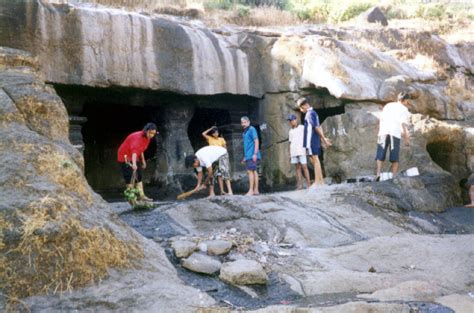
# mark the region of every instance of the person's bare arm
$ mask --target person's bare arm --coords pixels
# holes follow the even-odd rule
[[[147,165],[146,162],[145,157],[143,151],[141,154],[141,158],[142,168],[145,169]]]
[[[323,130],[321,126],[317,127],[315,127],[316,132],[318,133],[323,143],[323,146],[327,147],[332,146],[332,142],[326,137],[325,136]]]
[[[202,188],[202,184],[201,186],[203,176],[203,172],[201,171],[199,171],[197,175],[197,184],[195,188],[195,190],[198,190]]]
[[[138,154],[134,153],[132,155],[132,168],[133,170],[137,170],[137,164],[136,166],[137,160],[137,155]]]
[[[406,146],[410,146],[410,139],[409,134],[408,127],[404,122],[402,125],[404,140],[404,142]]]
[[[210,129],[205,130],[202,134],[202,135],[205,139],[209,139],[207,138],[211,136],[208,135],[208,133],[213,127],[208,128]]]
[[[257,162],[257,157],[259,149],[259,141],[260,140],[256,139],[254,141],[254,153],[252,157],[252,160],[255,162]]]

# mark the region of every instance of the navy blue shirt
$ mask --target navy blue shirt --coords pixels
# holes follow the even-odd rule
[[[258,135],[256,130],[253,126],[249,126],[248,128],[244,130],[243,135],[244,154],[245,160],[251,160],[253,156],[255,148],[255,139],[259,140],[258,139]],[[257,159],[259,160],[261,159],[260,148],[257,154]]]

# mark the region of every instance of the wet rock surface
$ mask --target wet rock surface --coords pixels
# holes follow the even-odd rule
[[[173,248],[175,255],[179,258],[185,258],[189,256],[195,251],[197,247],[196,243],[189,241],[181,240],[177,240],[172,243],[171,246]]]
[[[226,257],[228,261],[247,259],[259,262],[270,275],[265,292],[253,286],[248,290],[238,289],[221,281],[217,277],[203,278],[186,270],[180,270],[178,261],[172,261],[176,266],[183,280],[209,293],[220,305],[235,308],[267,307],[260,312],[289,312],[296,307],[329,306],[313,310],[317,312],[336,312],[341,309],[337,304],[363,311],[370,308],[382,312],[393,310],[429,312],[433,311],[452,312],[449,308],[434,300],[448,294],[468,294],[473,267],[470,257],[473,252],[470,242],[473,238],[474,229],[471,224],[474,217],[473,211],[465,208],[453,208],[443,213],[411,211],[417,205],[416,198],[406,197],[405,209],[393,205],[399,197],[393,196],[373,203],[370,188],[383,189],[383,183],[358,183],[322,187],[315,190],[288,192],[248,198],[243,196],[219,197],[209,200],[195,200],[163,206],[151,212],[142,212],[143,216],[132,214],[121,215],[126,222],[141,225],[140,220],[163,220],[163,216],[172,220],[172,228],[183,236],[226,239],[233,242],[235,247]],[[394,184],[392,188],[403,194],[413,187],[409,184]],[[141,232],[150,236],[158,235],[149,230],[136,228]],[[367,303],[367,298],[378,303]],[[273,288],[278,285],[279,293]]]

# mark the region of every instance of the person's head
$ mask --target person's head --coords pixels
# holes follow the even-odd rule
[[[294,128],[298,126],[298,124],[296,115],[292,114],[290,115],[289,115],[287,119],[289,122],[292,128]]]
[[[241,116],[241,126],[245,129],[249,127],[250,125],[250,120],[247,116],[243,116],[242,118]]]
[[[143,130],[144,136],[149,139],[153,138],[158,132],[157,133],[157,128],[156,124],[152,123],[148,123],[144,126]]]
[[[399,102],[405,105],[409,104],[410,96],[408,92],[404,91],[398,94],[397,99]]]
[[[301,98],[297,100],[297,104],[299,108],[302,113],[306,113],[310,107],[310,105],[307,99],[305,98]]]
[[[210,135],[216,138],[219,136],[219,131],[217,127],[213,127],[212,129],[211,127],[210,134]]]
[[[195,168],[200,166],[200,163],[198,159],[195,155],[189,155],[185,157],[185,164],[186,168],[192,167]]]

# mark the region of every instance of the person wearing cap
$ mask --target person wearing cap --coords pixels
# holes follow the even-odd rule
[[[221,176],[225,181],[230,194],[232,194],[232,191],[230,179],[230,166],[229,157],[226,149],[219,146],[207,146],[200,149],[193,155],[188,155],[185,159],[185,166],[195,168],[198,174],[198,180],[194,191],[198,191],[209,186],[209,197],[215,197],[214,185],[217,169],[221,174]],[[207,169],[207,176],[203,184],[202,182],[203,178],[203,168]]]
[[[147,148],[152,138],[154,138],[157,133],[157,126],[153,123],[147,123],[141,131],[134,132],[126,137],[126,138],[120,146],[118,150],[118,161],[121,167],[123,177],[125,181],[127,190],[136,187],[139,191],[139,196],[138,200],[143,201],[154,201],[145,195],[142,180],[142,169],[146,168],[147,164],[144,156],[144,152]]]
[[[226,146],[226,142],[224,138],[219,136],[219,131],[217,127],[216,126],[212,126],[212,127],[206,130],[202,133],[202,135],[208,143],[209,146],[219,146],[224,148],[228,148]],[[223,195],[231,195],[233,194],[232,190],[230,186],[230,179],[226,184],[228,188],[228,193],[227,194],[224,190],[224,181],[222,177],[222,173],[220,171],[218,167],[215,174],[217,177],[218,183],[220,190],[220,194]]]
[[[296,102],[301,112],[305,114],[304,131],[303,146],[307,151],[313,164],[314,170],[315,180],[312,186],[320,185],[324,185],[324,181],[319,156],[321,152],[321,142],[324,148],[332,145],[329,139],[325,137],[323,130],[320,125],[318,116],[315,110],[310,105],[306,98],[301,98]]]
[[[401,136],[403,132],[405,146],[410,146],[410,141],[408,127],[410,114],[406,106],[409,102],[410,98],[408,92],[400,92],[397,97],[398,102],[392,102],[385,105],[382,111],[379,126],[378,138],[376,156],[376,180],[379,180],[383,163],[385,160],[388,149],[390,149],[389,161],[391,162],[391,170],[394,177],[397,174],[399,166],[399,157]]]
[[[259,179],[257,169],[258,162],[261,158],[258,135],[256,129],[250,125],[250,120],[246,115],[241,118],[241,125],[244,130],[242,136],[243,136],[244,158],[242,159],[242,163],[245,164],[249,180],[249,190],[246,194],[246,196],[259,195]]]
[[[289,147],[290,155],[290,162],[295,165],[297,184],[297,188],[298,190],[303,188],[302,175],[302,170],[306,181],[308,189],[310,185],[310,179],[309,172],[307,166],[306,150],[303,146],[304,132],[304,126],[298,123],[297,117],[293,114],[290,114],[287,119],[291,127],[289,131],[289,137],[288,137],[290,145]]]

